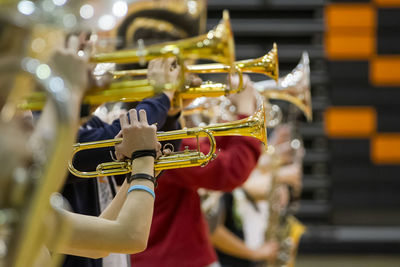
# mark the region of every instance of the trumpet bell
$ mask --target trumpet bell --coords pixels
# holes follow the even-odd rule
[[[279,73],[279,64],[277,46],[275,42],[272,49],[266,54],[262,57],[256,59],[244,60],[236,62],[236,66],[243,72],[258,73],[267,75],[273,79],[278,83]]]
[[[302,57],[300,61],[296,67],[288,74],[282,78],[278,79],[278,84],[276,84],[272,81],[263,81],[254,83],[254,85],[257,90],[261,95],[270,99],[274,99],[285,100],[295,105],[302,110],[308,121],[312,121],[312,106],[310,82],[310,76],[309,57],[307,52],[303,52]]]

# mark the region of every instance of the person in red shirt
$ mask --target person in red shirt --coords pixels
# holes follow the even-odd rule
[[[147,249],[142,253],[131,255],[131,264],[136,267],[151,267],[155,266],[172,267],[202,267],[210,265],[217,261],[216,254],[209,238],[208,227],[200,207],[200,200],[197,190],[203,188],[214,190],[230,191],[244,183],[255,166],[260,154],[260,142],[256,139],[248,137],[236,136],[234,137],[216,137],[218,155],[216,159],[204,167],[198,167],[168,170],[164,172],[158,181],[159,184],[155,191],[157,195],[151,229]],[[255,112],[255,100],[251,90],[247,90],[232,98],[233,104],[237,106],[237,110],[241,118],[251,115]],[[187,146],[191,149],[196,149],[197,144],[195,139],[184,139],[181,144],[182,149]],[[209,145],[207,140],[201,138],[201,149],[203,153],[208,151]]]

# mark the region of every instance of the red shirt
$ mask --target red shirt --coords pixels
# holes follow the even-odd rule
[[[209,239],[208,227],[200,207],[200,201],[197,191],[198,187],[216,190],[229,191],[242,184],[247,178],[254,167],[260,154],[260,143],[256,138],[240,137],[216,137],[218,155],[216,159],[204,167],[197,167],[176,169],[165,171],[158,181],[159,185],[156,189],[156,198],[152,225],[147,248],[143,253],[131,255],[132,265],[136,267],[203,267],[216,261],[216,255]],[[181,147],[188,146],[192,149],[196,149],[196,139],[184,139]],[[207,154],[209,146],[208,139],[201,139],[201,150]]]

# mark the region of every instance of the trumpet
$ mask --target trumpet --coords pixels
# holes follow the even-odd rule
[[[308,121],[312,121],[312,104],[311,100],[310,77],[309,57],[307,52],[303,52],[302,57],[300,61],[296,67],[290,73],[283,77],[279,79],[278,84],[272,83],[269,81],[263,81],[254,83],[255,87],[260,94],[264,97],[271,99],[276,99],[288,101],[290,102],[302,110]]]
[[[234,64],[234,69],[241,77],[245,73],[258,73],[266,75],[277,81],[279,77],[279,65],[277,47],[275,42],[272,49],[266,54],[260,58],[237,61]],[[191,65],[184,67],[184,72],[195,73],[225,73],[233,71],[231,65],[224,64],[218,63],[213,63],[211,64],[205,64]],[[110,74],[112,74],[114,79],[127,77],[132,76],[140,76],[147,75],[147,69],[139,69],[137,70],[132,70],[110,71]],[[150,84],[145,80],[140,80],[140,85],[144,84]]]
[[[239,77],[239,83],[236,89],[222,83],[214,83],[209,81],[204,83],[198,87],[183,86],[178,92],[178,97],[184,99],[188,99],[206,96],[209,97],[216,97],[239,92],[243,87],[243,73],[259,73],[267,75],[276,80],[278,79],[279,67],[278,63],[277,48],[275,43],[273,47],[267,54],[262,57],[255,59],[244,60],[235,62],[235,70]],[[131,102],[135,101],[139,101],[145,98],[154,96],[157,92],[146,78],[141,80],[125,80],[112,82],[108,89],[95,89],[88,92],[84,98],[84,103],[91,105],[99,105],[106,102],[115,101]],[[197,73],[225,73],[230,71],[231,67],[226,64],[214,63],[216,64],[210,64],[190,65],[185,68],[184,72]],[[39,93],[31,95],[27,103],[20,108],[36,110],[41,108],[45,97]],[[147,75],[147,69],[139,70],[111,71],[108,72],[113,75],[113,79],[119,79],[134,76]]]
[[[238,73],[239,81],[237,88],[232,88],[232,86],[220,83],[207,82],[198,87],[183,86],[178,92],[178,97],[184,99],[190,99],[203,96],[216,97],[239,92],[243,89],[243,73],[259,73],[269,76],[277,81],[279,76],[279,67],[277,49],[275,42],[272,49],[267,54],[259,58],[239,61],[235,61],[233,69],[231,65],[218,63],[208,64],[190,65],[184,68],[183,72],[190,73],[198,73],[202,74],[207,73]],[[113,83],[113,91],[106,90],[108,94],[107,98],[109,98],[111,94],[119,94],[123,92],[127,95],[131,95],[139,97],[141,93],[148,93],[147,96],[154,94],[154,89],[146,78],[141,80],[134,80],[122,81]],[[147,69],[142,69],[138,70],[110,71],[114,79],[145,75],[147,74]]]
[[[216,145],[215,136],[248,136],[256,138],[267,145],[266,125],[265,110],[263,102],[256,112],[250,117],[237,121],[229,122],[203,127],[198,127],[157,133],[157,140],[162,141],[190,138],[208,137],[210,144],[210,151],[205,155],[200,151],[198,146],[197,150],[191,150],[187,149],[172,154],[168,156],[163,156],[156,160],[154,167],[156,171],[161,170],[199,166],[204,166],[216,157]],[[98,165],[95,171],[79,171],[73,165],[71,160],[69,163],[69,171],[75,176],[83,178],[90,178],[100,176],[106,176],[130,173],[132,169],[131,162],[128,160],[124,161],[118,161],[103,163]],[[85,150],[99,148],[112,147],[122,142],[122,138],[114,139],[92,142],[75,144],[73,148],[73,156],[80,151]]]
[[[234,43],[233,36],[229,19],[229,12],[225,9],[223,12],[223,20],[214,29],[205,34],[196,37],[184,39],[179,41],[170,42],[152,45],[145,47],[139,47],[139,49],[130,49],[106,53],[97,54],[91,57],[90,61],[94,63],[131,63],[147,61],[161,57],[167,57],[176,56],[182,59],[205,59],[232,65],[234,61]]]
[[[223,11],[223,19],[215,28],[206,34],[173,42],[162,43],[136,49],[130,49],[93,55],[89,60],[94,63],[133,63],[146,61],[161,57],[167,57],[176,56],[180,62],[185,59],[206,59],[220,62],[229,66],[233,66],[235,57],[233,34],[231,28],[228,11]],[[160,92],[146,82],[130,80],[131,81],[114,81],[108,89],[95,87],[89,90],[83,100],[84,104],[95,105],[99,105],[106,102],[117,101],[131,102],[135,101],[139,101],[147,97],[153,96]],[[41,93],[31,94],[31,96],[23,102],[19,104],[19,109],[41,110],[45,101],[45,95]],[[214,90],[225,92],[227,91],[226,85],[222,84],[216,84],[212,85],[207,83],[197,88],[184,88],[188,95],[194,92],[199,92],[207,94]],[[184,76],[181,75],[180,85],[184,84]]]

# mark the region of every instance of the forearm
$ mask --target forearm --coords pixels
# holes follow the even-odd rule
[[[110,252],[130,254],[139,252],[144,250],[147,244],[153,211],[154,199],[150,194],[144,191],[136,191],[131,192],[127,197],[115,221],[113,220],[65,212],[65,214],[72,222],[72,234],[73,238],[62,249],[62,253],[69,253],[82,256],[105,255]],[[133,173],[142,173],[153,174],[153,158],[146,157],[135,160]],[[130,185],[145,185],[153,190],[153,185],[151,181],[143,180],[133,180]],[[105,216],[116,216],[111,212]],[[122,197],[116,206],[120,205]]]
[[[116,195],[112,201],[101,214],[99,217],[104,219],[113,220],[117,219],[119,213],[125,201],[127,196],[127,192],[129,188],[129,186],[125,180],[124,182],[118,191]]]
[[[212,235],[211,240],[213,244],[217,249],[226,254],[239,258],[253,260],[254,256],[254,251],[247,247],[243,241],[231,232],[223,225],[219,225]]]
[[[250,176],[250,177],[243,185],[243,187],[246,191],[253,199],[257,201],[260,200],[267,200],[270,191],[271,181],[271,174],[269,173],[263,173],[255,169]]]

